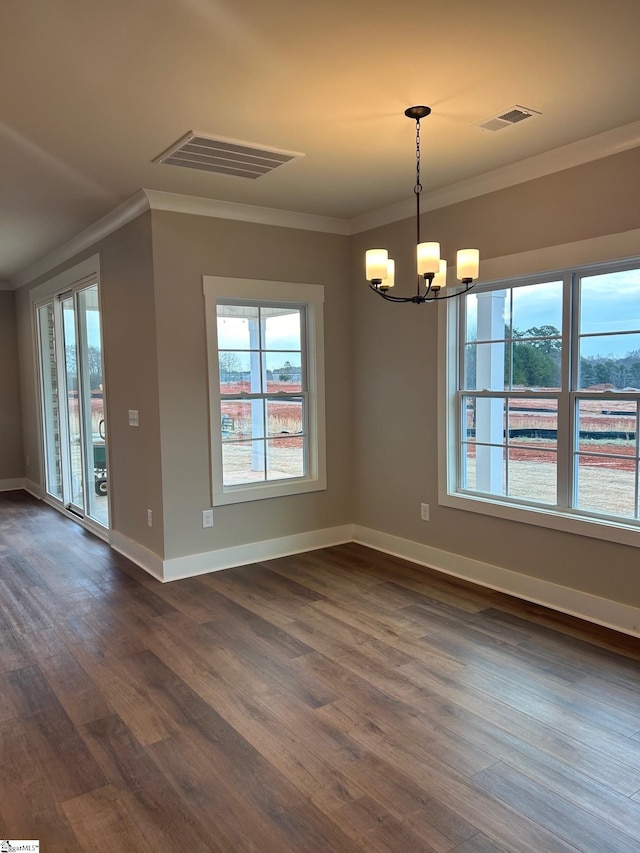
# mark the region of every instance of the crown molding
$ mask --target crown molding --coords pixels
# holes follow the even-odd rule
[[[411,217],[416,209],[413,198],[355,217],[349,220],[171,193],[142,188],[129,199],[67,242],[19,273],[7,282],[0,282],[0,289],[16,289],[30,282],[83,251],[148,210],[168,211],[349,236]],[[512,186],[640,146],[640,121],[629,124],[430,192],[421,194],[421,210],[427,212]]]
[[[17,289],[45,274],[52,269],[70,259],[134,219],[144,212],[149,209],[149,203],[144,191],[140,190],[127,200],[93,224],[53,251],[22,271],[12,278],[10,283],[13,289]]]
[[[199,197],[183,195],[146,189],[142,191],[147,195],[151,209],[192,214],[196,215],[306,230],[345,235],[350,234],[350,225],[348,220],[311,214],[276,209]]]
[[[18,289],[83,251],[148,210],[168,211],[298,229],[345,235],[350,233],[349,221],[341,219],[190,196],[149,189],[141,189],[129,199],[67,242],[16,275],[7,284],[7,289]]]
[[[640,121],[631,123],[494,170],[421,195],[421,212],[434,210],[522,183],[638,147],[640,143]],[[413,216],[415,211],[415,199],[411,198],[386,207],[357,216],[350,220],[350,234],[359,233]]]

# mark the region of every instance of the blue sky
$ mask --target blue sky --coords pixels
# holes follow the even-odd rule
[[[92,303],[97,297],[97,286],[94,294],[92,287],[82,292],[80,299],[85,302],[87,309],[85,313],[86,319],[86,327],[89,347],[93,347],[100,348],[101,344],[100,323],[100,314],[96,307],[92,307]],[[75,342],[76,335],[74,326],[75,320],[75,312],[71,310],[66,310],[67,303],[65,299],[63,314],[64,333],[66,342]]]
[[[300,351],[300,316],[299,311],[291,313],[268,317],[266,325],[266,340],[262,343],[270,350]],[[249,342],[248,319],[235,317],[218,317],[218,346],[222,349],[249,349]]]
[[[640,269],[583,277],[581,295],[580,328],[581,334],[597,334],[617,332],[638,332],[638,335],[618,334],[600,338],[587,338],[582,340],[582,354],[620,357],[640,348]],[[562,281],[513,288],[513,326],[521,331],[536,326],[551,325],[560,328],[562,321]],[[475,326],[475,294],[468,296],[469,309],[468,320],[471,329]],[[510,308],[508,296],[505,302],[505,312],[508,318]]]

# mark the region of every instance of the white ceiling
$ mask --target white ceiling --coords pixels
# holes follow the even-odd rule
[[[411,197],[414,180],[414,125],[402,115],[407,105],[428,104],[434,113],[423,122],[423,184],[427,192],[640,120],[640,0],[395,0],[54,0],[3,0],[0,6],[0,279],[8,280],[144,188],[348,219]],[[305,153],[303,158],[256,180],[203,173],[151,161],[189,130]],[[472,125],[516,104],[543,113],[498,133],[483,132]]]

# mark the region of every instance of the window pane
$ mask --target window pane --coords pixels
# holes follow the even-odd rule
[[[508,415],[509,445],[514,446],[525,446],[546,451],[557,450],[558,409],[557,402],[554,398],[510,399],[508,405]]]
[[[505,407],[506,401],[501,398],[487,398],[465,397],[466,413],[466,425],[467,439],[479,442],[500,445],[504,444],[504,432],[506,424]]]
[[[544,504],[555,504],[557,500],[557,453],[541,448],[510,447],[508,461],[508,495]]]
[[[580,337],[580,389],[605,385],[613,389],[621,389],[640,386],[640,334],[625,334],[621,335],[587,336]]]
[[[470,390],[477,390],[476,374],[477,358],[477,345],[474,343],[464,347],[464,373],[463,388]]]
[[[268,352],[263,354],[267,380],[266,385],[266,392],[271,393],[280,391],[291,393],[302,391],[302,377],[301,356],[300,352],[283,353],[279,352]]]
[[[507,360],[508,348],[503,341],[498,343],[490,343],[468,344],[465,349],[465,388],[469,390],[505,390],[505,376],[508,376],[508,364]]]
[[[581,400],[578,404],[578,417],[579,447],[580,451],[603,453],[627,456],[637,456],[637,403],[633,400],[606,400]]]
[[[218,349],[243,350],[259,348],[258,330],[259,326],[259,309],[255,306],[231,305],[217,304],[217,325]]]
[[[237,401],[221,401],[221,431],[223,440],[235,437],[236,431],[240,429],[241,411],[241,406],[246,405]]]
[[[464,456],[463,487],[472,490],[497,495],[505,495],[506,488],[505,448],[500,446],[479,445],[469,443],[464,445]]]
[[[640,330],[640,269],[613,272],[583,277],[580,282],[580,333],[589,333]]]
[[[589,511],[632,518],[636,517],[635,475],[635,460],[611,457],[591,456],[587,454],[579,454],[577,469],[577,508]]]
[[[488,444],[504,444],[504,432],[506,423],[505,412],[506,400],[485,397],[476,397],[475,418],[476,440]]]
[[[232,442],[222,442],[223,480],[223,485],[237,485],[245,483],[253,483],[265,480],[265,441]]]
[[[220,380],[220,394],[227,394],[248,393],[251,389],[251,353],[239,351],[220,351],[218,356]]]
[[[476,445],[463,443],[463,466],[461,487],[475,491],[476,489]]]
[[[536,336],[561,335],[562,323],[563,281],[542,283],[513,288],[512,294],[513,310],[513,338]]]
[[[260,440],[223,440],[222,448],[223,466],[223,485],[237,485],[305,476],[304,436],[285,434],[271,438],[266,441]]]
[[[267,441],[269,458],[268,479],[270,480],[304,476],[304,452],[303,437],[274,438]]]
[[[260,438],[264,438],[264,400],[221,400],[221,425],[223,441],[235,441]]]
[[[267,400],[267,428],[269,436],[299,435],[303,433],[303,402],[301,398],[278,400]]]
[[[471,441],[475,440],[476,430],[476,397],[462,397],[462,439]]]
[[[511,304],[511,289],[469,294],[466,298],[466,341],[471,342],[503,339],[509,335],[509,331]]]
[[[269,307],[261,309],[265,325],[263,349],[297,351],[301,349],[301,309]]]
[[[477,342],[477,295],[473,293],[464,297],[464,309],[466,314],[465,321],[466,335],[465,342]]]
[[[521,388],[530,388],[555,390],[561,388],[561,343],[559,339],[553,339],[537,340],[533,339],[526,341],[514,341],[513,348],[512,387],[516,389]]]
[[[468,442],[478,441],[487,444],[504,444],[504,432],[506,424],[505,410],[506,402],[503,398],[479,397],[466,397],[462,397],[462,406],[463,416],[466,422],[464,428]]]

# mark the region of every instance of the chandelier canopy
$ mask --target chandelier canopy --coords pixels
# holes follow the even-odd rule
[[[419,304],[459,296],[468,291],[478,277],[479,267],[479,251],[475,249],[462,249],[457,252],[456,274],[460,282],[465,286],[461,289],[444,296],[440,294],[446,285],[447,261],[440,258],[440,244],[436,242],[422,242],[420,224],[420,196],[422,191],[421,174],[420,121],[432,112],[429,106],[414,106],[405,110],[405,115],[416,122],[416,182],[414,188],[416,200],[416,238],[417,284],[416,293],[412,296],[396,296],[388,292],[395,286],[395,261],[389,257],[386,249],[376,248],[367,250],[365,259],[367,280],[370,288],[384,299],[394,302],[408,302]]]

